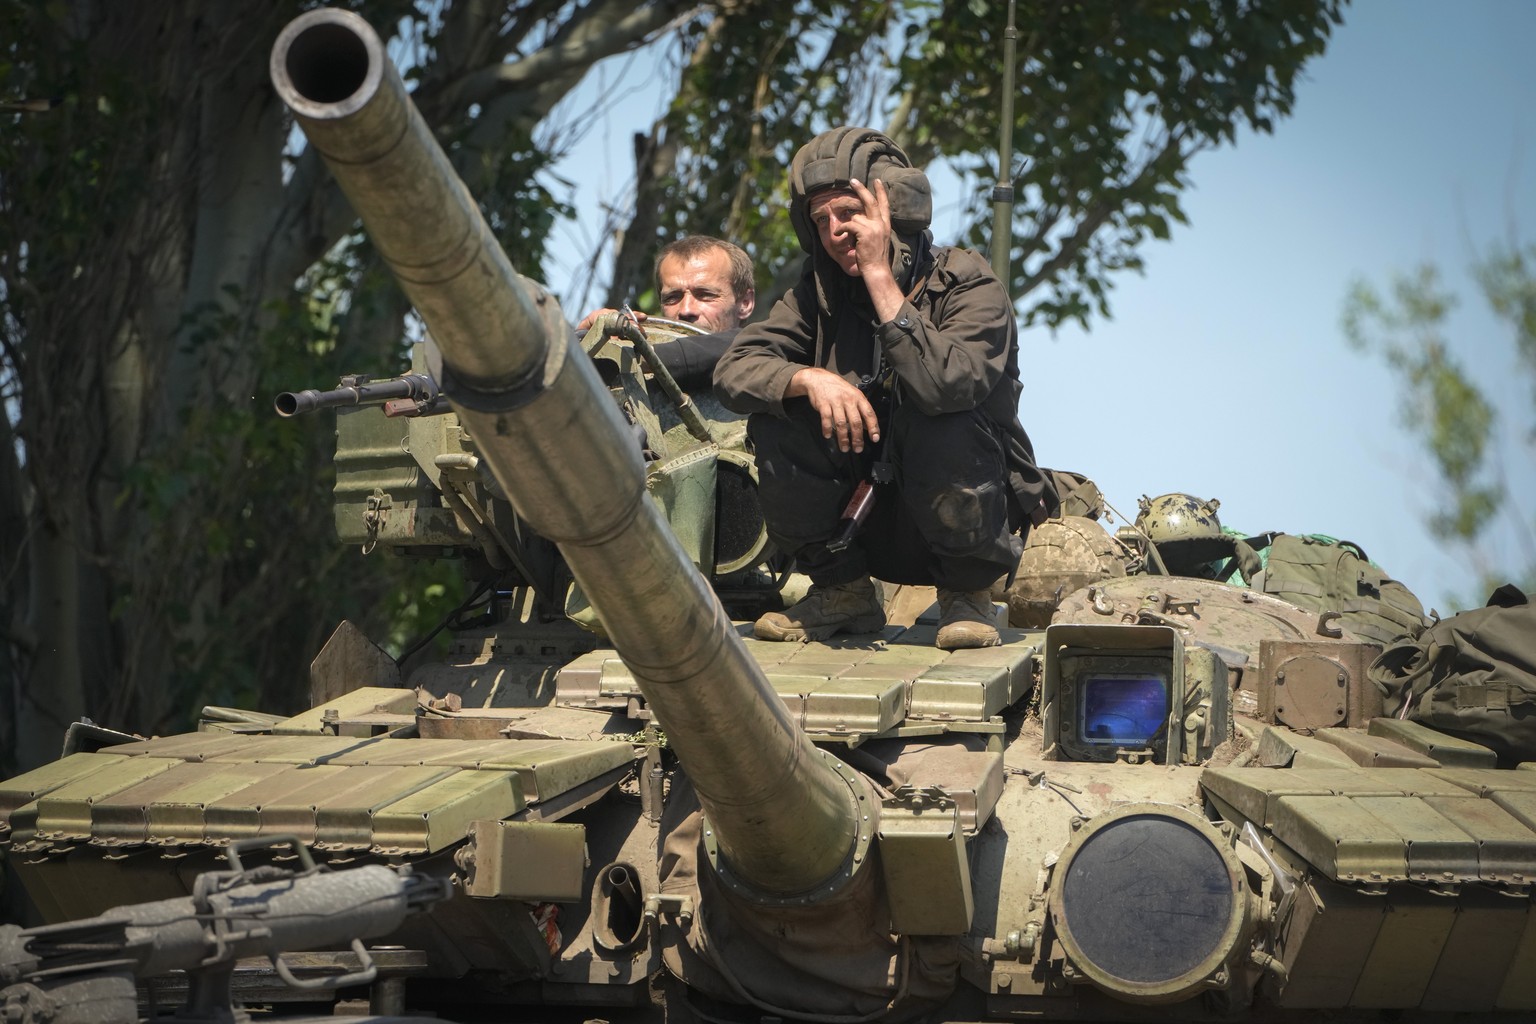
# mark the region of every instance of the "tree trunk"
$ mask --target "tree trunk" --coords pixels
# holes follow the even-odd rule
[[[38,639],[28,666],[29,685],[24,689],[18,710],[16,760],[21,771],[58,758],[66,726],[84,714],[86,703],[78,641],[82,639],[79,618],[79,558],[75,544],[52,528],[43,528],[33,535],[28,609],[27,634]]]

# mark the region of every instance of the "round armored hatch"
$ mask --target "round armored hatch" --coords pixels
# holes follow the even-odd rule
[[[1246,931],[1247,904],[1241,865],[1214,825],[1176,805],[1129,804],[1092,819],[1076,834],[1056,866],[1050,899],[1051,921],[1070,963],[1097,987],[1120,998],[1143,1003],[1174,1002],[1203,988],[1232,958]]]

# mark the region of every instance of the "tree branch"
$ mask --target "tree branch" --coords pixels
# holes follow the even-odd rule
[[[500,63],[474,71],[465,76],[457,92],[463,103],[486,103],[509,92],[538,91],[552,80],[565,78],[576,72],[576,81],[597,61],[635,47],[651,34],[670,23],[689,4],[673,0],[637,6],[624,0],[599,0],[559,30],[549,44],[517,61]],[[569,87],[559,92],[562,97]]]
[[[1163,146],[1156,156],[1146,161],[1131,180],[1119,186],[1110,194],[1101,193],[1082,213],[1070,235],[1060,241],[1057,251],[1033,273],[1026,273],[1021,288],[1015,296],[1016,301],[1052,279],[1071,263],[1113,214],[1123,209],[1125,203],[1115,194],[1130,191],[1150,178],[1153,170],[1172,157],[1186,158],[1180,149],[1184,136],[1176,131],[1171,131]],[[1044,240],[1037,231],[1030,241],[1038,243]]]

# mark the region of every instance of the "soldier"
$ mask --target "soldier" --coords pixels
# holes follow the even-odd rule
[[[657,256],[654,267],[661,316],[692,324],[709,333],[704,336],[683,336],[656,347],[657,357],[680,384],[687,387],[707,385],[717,360],[755,307],[755,288],[752,263],[746,252],[728,241],[704,235],[688,235],[665,246]],[[578,324],[578,331],[587,331],[599,317],[617,312],[609,307],[588,313]],[[637,319],[646,320],[646,313],[636,311]]]
[[[661,316],[693,324],[710,333],[732,331],[740,327],[755,309],[755,285],[751,260],[745,251],[728,241],[704,235],[688,235],[667,245],[659,253],[653,266]],[[601,316],[614,313],[612,308],[604,308],[588,313],[577,326],[584,332]],[[642,321],[647,314],[636,312]]]
[[[693,324],[713,333],[732,330],[741,326],[755,309],[755,290],[752,264],[746,252],[732,243],[708,236],[688,235],[664,247],[658,255],[655,268],[659,306],[663,316]]]
[[[790,172],[790,218],[807,258],[802,278],[762,322],[744,328],[715,368],[716,393],[728,408],[751,414],[748,430],[757,455],[762,505],[769,535],[813,580],[807,597],[784,612],[764,615],[754,627],[761,639],[799,640],[879,630],[886,621],[869,575],[892,583],[937,586],[942,617],[936,643],[945,650],[998,644],[989,588],[1017,566],[1023,530],[1056,509],[1055,493],[1039,471],[1016,411],[1021,391],[1012,300],[985,260],[972,251],[932,245],[930,183],[892,140],[868,128],[838,128],[814,138],[795,155]],[[839,516],[868,480],[877,498],[862,527]]]

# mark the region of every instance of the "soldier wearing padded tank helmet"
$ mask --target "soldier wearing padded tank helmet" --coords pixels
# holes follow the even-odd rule
[[[807,259],[800,280],[763,321],[745,328],[717,364],[714,383],[724,405],[750,415],[748,430],[757,455],[761,498],[769,535],[814,583],[804,601],[758,619],[754,632],[764,639],[799,640],[880,630],[886,622],[870,576],[894,583],[937,586],[941,611],[937,645],[949,649],[997,644],[989,588],[1017,566],[1024,531],[1056,512],[1056,495],[1035,463],[1032,446],[1018,419],[1019,377],[1015,320],[1009,295],[983,258],[973,251],[933,245],[928,229],[933,205],[928,179],[892,140],[870,129],[844,127],[823,133],[801,148],[790,165],[791,220]],[[874,508],[847,548],[839,544],[843,513],[861,480],[876,479]]]

